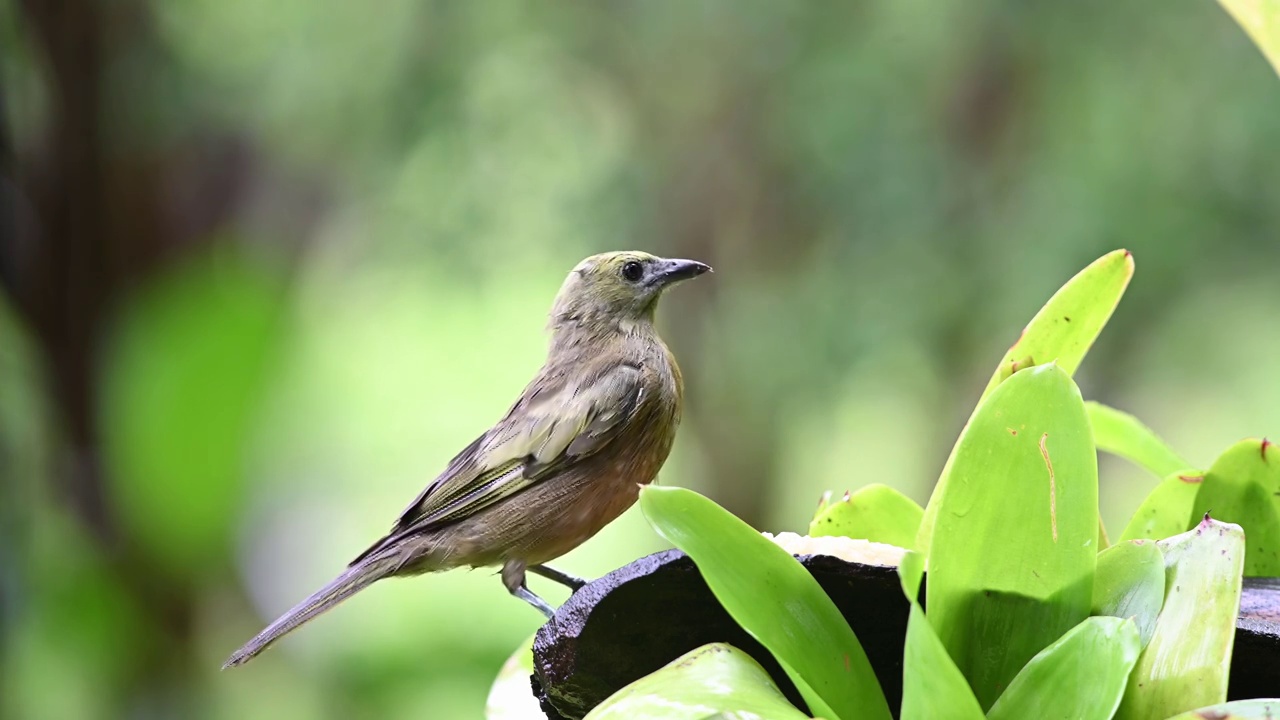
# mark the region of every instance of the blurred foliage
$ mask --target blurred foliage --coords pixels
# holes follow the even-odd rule
[[[543,315],[564,272],[588,252],[634,247],[713,263],[714,281],[678,290],[660,320],[688,377],[688,415],[664,481],[698,488],[762,529],[801,529],[822,491],[886,482],[922,504],[995,358],[1053,287],[1104,250],[1125,246],[1142,259],[1141,275],[1078,380],[1087,395],[1133,412],[1201,468],[1234,440],[1275,430],[1280,388],[1266,359],[1280,352],[1274,321],[1280,253],[1280,88],[1265,60],[1214,2],[1054,3],[999,0],[876,3],[672,2],[461,3],[395,0],[386,3],[100,0],[68,5],[27,0],[0,6],[0,98],[3,102],[0,275],[0,584],[0,715],[25,718],[166,717],[478,717],[496,669],[540,618],[508,598],[487,570],[386,583],[237,673],[215,672],[227,651],[329,576],[374,537],[458,448],[498,417],[541,361]],[[658,547],[634,511],[562,562],[567,571],[597,575]],[[1100,469],[1103,519],[1117,528],[1155,483],[1141,469],[1105,458]]]

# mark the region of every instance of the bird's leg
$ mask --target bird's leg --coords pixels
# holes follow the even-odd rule
[[[584,579],[568,574],[545,565],[540,564],[527,567],[528,571],[565,586],[575,592],[585,586],[586,582]]]
[[[528,590],[525,583],[526,579],[526,565],[524,561],[514,560],[508,560],[503,566],[501,574],[504,585],[512,595],[523,600],[539,610],[550,620],[554,614],[554,609],[540,597]]]

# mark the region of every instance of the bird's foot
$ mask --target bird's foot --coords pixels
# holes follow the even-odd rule
[[[524,562],[519,560],[508,560],[503,566],[501,573],[503,584],[508,590],[510,594],[530,604],[544,614],[548,620],[554,616],[554,609],[545,601],[527,588],[526,583],[526,566]],[[530,568],[537,572],[536,568]]]
[[[569,588],[574,592],[578,591],[587,584],[586,580],[560,571],[545,565],[535,565],[528,567],[528,571],[563,585]]]
[[[512,591],[512,595],[528,603],[543,613],[545,617],[549,620],[554,616],[554,609],[546,602],[533,592],[524,587],[518,587],[516,590]]]

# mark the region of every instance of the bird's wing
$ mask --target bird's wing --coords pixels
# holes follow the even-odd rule
[[[461,519],[514,494],[593,453],[611,441],[641,405],[643,393],[642,370],[633,364],[618,364],[594,378],[577,382],[568,378],[533,383],[500,423],[468,446],[401,516],[393,535]]]

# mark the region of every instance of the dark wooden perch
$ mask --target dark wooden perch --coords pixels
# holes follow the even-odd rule
[[[591,583],[575,593],[537,633],[534,643],[533,689],[551,720],[576,720],[615,691],[700,645],[723,640],[751,654],[770,674],[790,700],[803,709],[801,698],[770,653],[741,629],[715,599],[691,560],[680,551],[668,550],[638,560]],[[844,614],[866,651],[892,709],[898,709],[901,698],[902,651],[908,615],[895,568],[856,564],[826,556],[805,556],[800,559]],[[1280,687],[1280,579],[1246,579],[1233,657],[1229,699],[1270,696]]]

